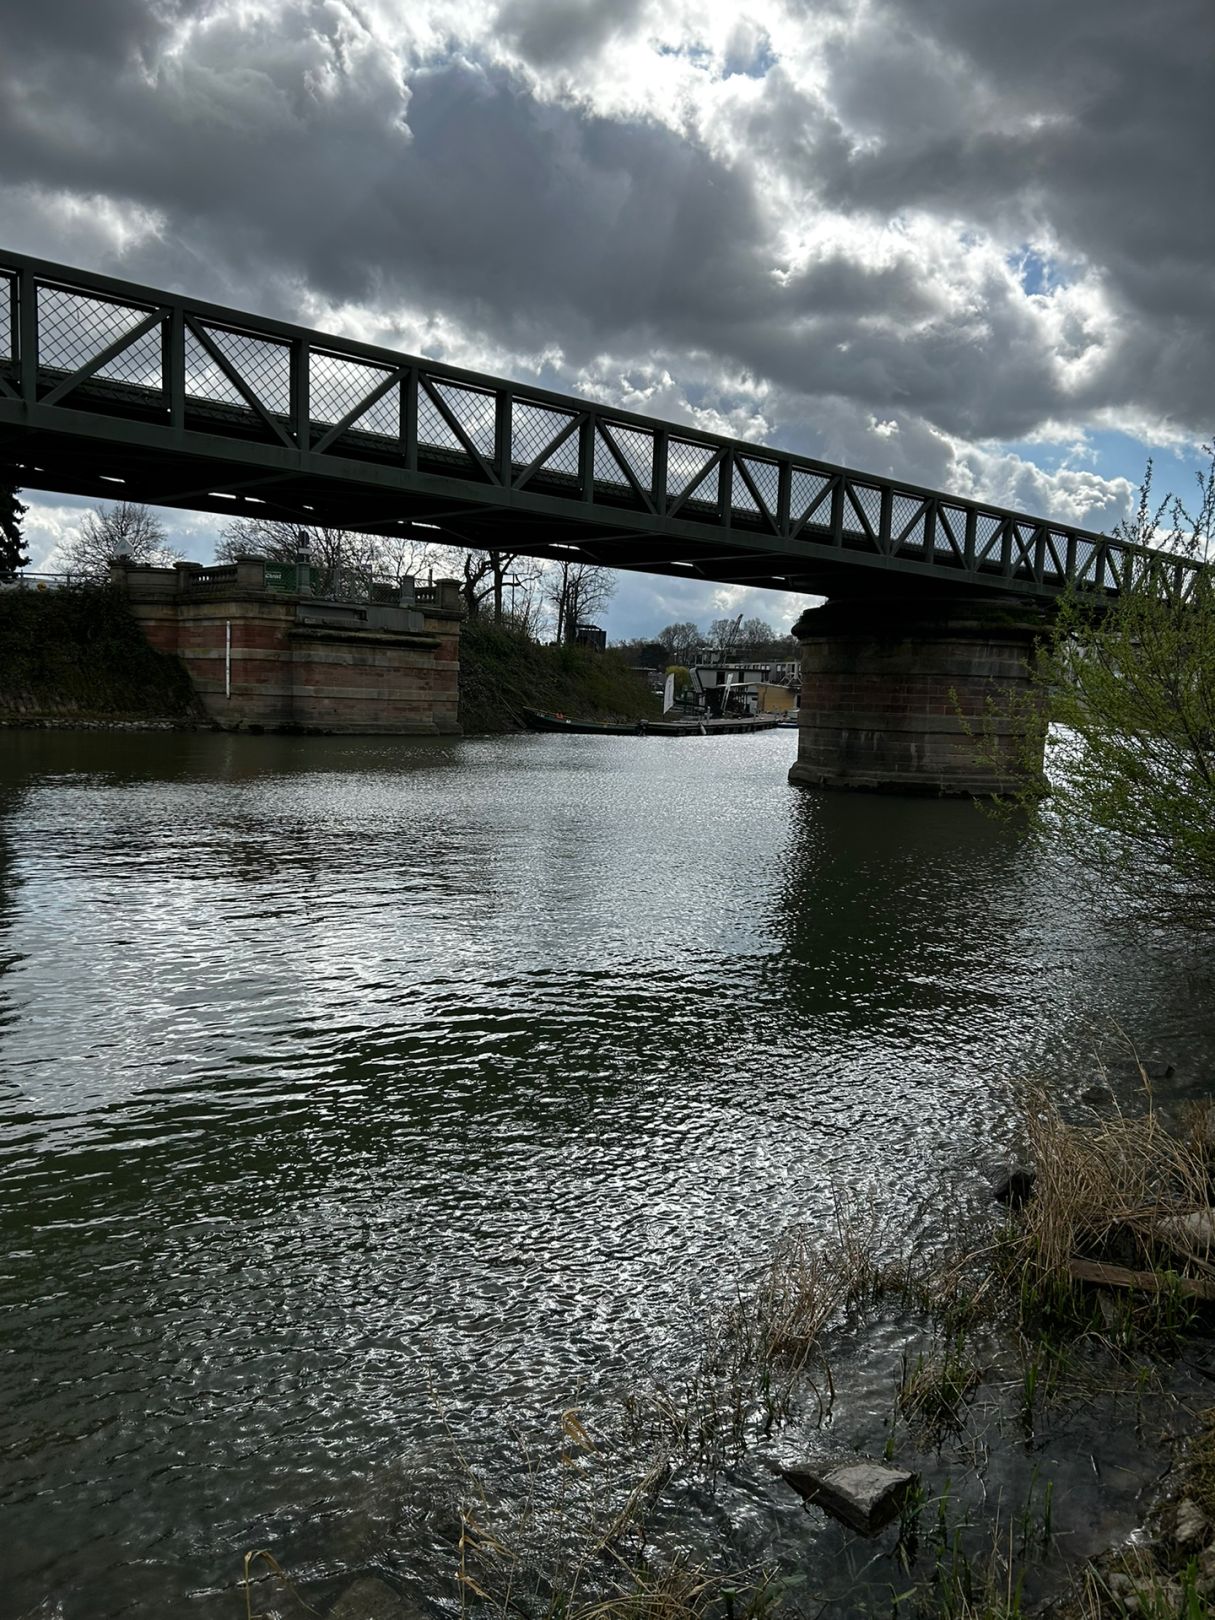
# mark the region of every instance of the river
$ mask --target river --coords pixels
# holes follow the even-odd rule
[[[453,1554],[441,1568],[453,1450],[486,1469],[571,1404],[606,1402],[679,1364],[688,1317],[754,1271],[788,1222],[825,1222],[840,1193],[868,1202],[898,1232],[928,1230],[949,1197],[972,1198],[1010,1128],[1012,1083],[1039,1072],[1064,1089],[1083,1085],[1114,1024],[1178,1062],[1177,1095],[1206,1081],[1215,1035],[1205,979],[1161,943],[1100,925],[1075,874],[1019,825],[990,820],[968,804],[823,795],[786,785],[794,734],[678,740],[530,736],[461,740],[248,738],[206,734],[0,733],[0,1616],[215,1616],[242,1614],[241,1554],[270,1546],[317,1601],[356,1571],[378,1571],[450,1601]]]

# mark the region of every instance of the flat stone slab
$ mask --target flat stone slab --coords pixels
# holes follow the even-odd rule
[[[418,1606],[399,1594],[378,1578],[362,1577],[345,1591],[330,1611],[329,1620],[424,1620],[423,1612]]]
[[[860,1460],[819,1469],[797,1464],[780,1465],[780,1473],[787,1483],[807,1500],[864,1535],[871,1535],[895,1517],[903,1500],[919,1476],[909,1471],[867,1461]]]

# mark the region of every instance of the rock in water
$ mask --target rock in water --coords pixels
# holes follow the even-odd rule
[[[1174,1540],[1182,1548],[1194,1546],[1204,1541],[1211,1527],[1205,1515],[1191,1498],[1185,1497],[1178,1503],[1175,1516]]]
[[[905,1496],[917,1479],[914,1473],[868,1461],[858,1461],[817,1469],[798,1464],[780,1465],[780,1472],[785,1481],[808,1501],[865,1535],[872,1535],[896,1515]]]
[[[330,1612],[329,1620],[424,1620],[423,1610],[394,1591],[384,1581],[371,1577],[362,1577],[346,1590]]]
[[[1090,1106],[1099,1106],[1112,1103],[1114,1094],[1106,1084],[1095,1084],[1088,1087],[1081,1095],[1081,1101]]]
[[[1176,1072],[1172,1063],[1159,1059],[1115,1058],[1108,1061],[1105,1066],[1107,1071],[1118,1076],[1132,1079],[1153,1081],[1172,1078]]]

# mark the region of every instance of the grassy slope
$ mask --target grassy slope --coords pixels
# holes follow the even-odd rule
[[[198,718],[199,712],[188,676],[178,659],[153,651],[121,597],[105,588],[49,592],[0,591],[0,719],[105,719]]]
[[[574,647],[538,646],[514,634],[475,622],[462,626],[461,651],[461,723],[466,733],[501,732],[520,728],[524,707],[560,712],[577,719],[628,720],[659,717],[660,704],[619,654]]]

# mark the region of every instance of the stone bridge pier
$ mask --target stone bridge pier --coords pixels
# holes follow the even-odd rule
[[[1030,680],[1036,646],[1049,628],[1049,608],[958,598],[929,602],[912,595],[903,599],[843,598],[806,611],[793,629],[803,648],[798,754],[789,776],[792,783],[815,787],[953,796],[990,796],[1009,790],[1028,765],[1040,769],[1045,738]]]

